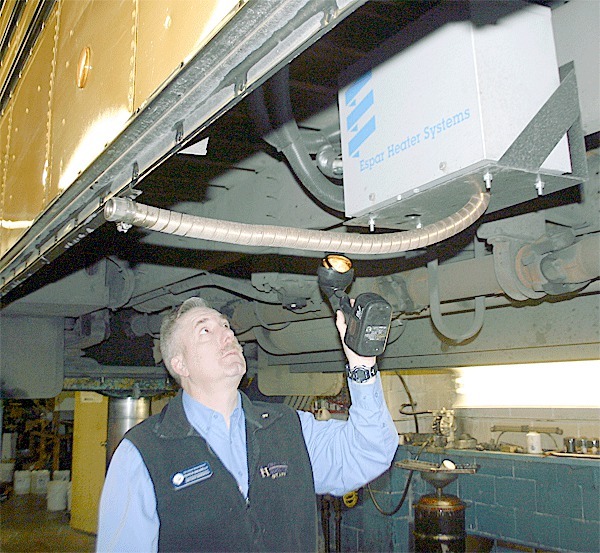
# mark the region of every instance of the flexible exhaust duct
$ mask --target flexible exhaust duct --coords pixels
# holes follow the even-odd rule
[[[211,241],[247,246],[269,247],[276,248],[280,247],[318,252],[338,252],[348,254],[384,255],[423,248],[444,240],[457,234],[471,225],[485,212],[489,203],[490,194],[481,191],[472,195],[468,203],[460,210],[448,217],[420,229],[386,234],[365,234],[343,233],[267,225],[257,225],[226,221],[184,214],[138,203],[129,199],[115,198],[108,200],[105,205],[104,214],[107,221],[119,222],[169,234]]]

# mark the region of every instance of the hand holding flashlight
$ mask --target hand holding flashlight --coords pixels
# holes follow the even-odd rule
[[[336,313],[335,323],[341,338],[344,352],[350,366],[358,366],[362,365],[367,366],[373,366],[376,362],[376,356],[371,356],[366,357],[360,355],[348,347],[345,341],[345,338],[347,330],[347,325],[345,316],[342,310],[340,308]],[[355,299],[350,299],[351,306],[355,304]]]
[[[343,344],[361,357],[371,358],[381,354],[385,349],[390,327],[392,310],[390,304],[378,294],[370,293],[360,294],[352,303],[345,291],[352,281],[354,274],[351,261],[343,255],[334,254],[326,257],[318,270],[318,280],[320,288],[328,298],[335,312],[342,311],[347,327],[344,331]]]

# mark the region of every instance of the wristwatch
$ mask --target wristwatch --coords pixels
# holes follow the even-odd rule
[[[365,365],[353,366],[351,369],[349,364],[346,365],[346,370],[348,377],[355,382],[362,383],[368,380],[377,374],[378,369],[376,363],[372,367],[368,367]]]

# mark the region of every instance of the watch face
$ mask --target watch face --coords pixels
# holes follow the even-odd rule
[[[376,374],[377,371],[376,366],[370,367],[362,366],[354,367],[348,371],[348,377],[356,382],[360,383],[364,382],[369,379]]]
[[[361,369],[357,369],[354,373],[355,379],[358,382],[363,382],[370,378],[370,373],[367,369],[363,368],[359,368]]]

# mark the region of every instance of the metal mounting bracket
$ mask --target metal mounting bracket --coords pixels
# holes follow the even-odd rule
[[[475,309],[473,322],[469,328],[461,332],[454,331],[448,327],[442,316],[440,304],[439,290],[438,259],[436,258],[427,263],[431,320],[438,331],[448,339],[458,343],[466,341],[476,335],[481,329],[483,325],[485,312],[485,296],[479,296],[475,297]],[[481,257],[484,252],[484,243],[475,239],[474,243],[475,249],[475,257]]]

